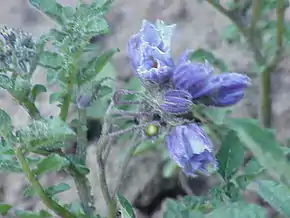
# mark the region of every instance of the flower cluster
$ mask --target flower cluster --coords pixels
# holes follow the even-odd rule
[[[0,71],[9,71],[16,72],[22,75],[33,72],[36,66],[36,47],[31,35],[19,29],[12,29],[5,26],[0,26]]]
[[[176,62],[173,61],[171,54],[171,38],[176,25],[165,25],[163,21],[158,20],[153,24],[146,20],[144,20],[140,31],[131,37],[128,44],[128,55],[130,63],[135,74],[144,84],[152,83],[159,86],[162,94],[162,100],[159,105],[161,110],[165,113],[170,114],[184,114],[190,111],[193,104],[202,104],[208,106],[222,107],[234,105],[241,100],[244,96],[245,89],[251,84],[250,80],[247,76],[236,73],[229,73],[215,74],[213,69],[208,62],[195,62],[191,60],[191,50],[187,50],[182,53]],[[166,137],[166,145],[171,158],[182,168],[187,175],[194,175],[197,170],[206,173],[208,165],[217,167],[216,161],[212,153],[213,149],[212,143],[200,126],[194,123],[187,123],[173,127]],[[147,89],[151,88],[145,85]]]

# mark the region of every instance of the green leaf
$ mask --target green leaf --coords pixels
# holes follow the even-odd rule
[[[53,216],[46,211],[42,210],[40,212],[24,211],[16,211],[15,213],[17,218],[48,218]]]
[[[217,125],[222,125],[224,122],[224,120],[226,117],[231,111],[229,108],[225,108],[207,107],[203,107],[202,112],[203,114]]]
[[[117,198],[118,203],[122,216],[122,218],[135,218],[135,216],[132,205],[130,203],[126,198],[119,194],[118,193]]]
[[[56,154],[53,154],[43,159],[37,164],[37,168],[34,170],[33,170],[35,174],[40,175],[45,173],[54,172],[54,171],[56,172],[61,170],[69,165],[70,163],[67,159]]]
[[[75,169],[78,173],[85,176],[86,175],[90,173],[90,171],[86,166],[81,163],[78,156],[74,155],[67,155],[67,158],[69,158],[69,160]]]
[[[63,93],[61,92],[56,92],[51,94],[50,93],[49,100],[50,105],[51,104],[55,102],[62,102],[63,97]]]
[[[55,52],[45,51],[41,53],[39,57],[38,64],[43,67],[48,68],[55,69],[61,69],[59,68],[63,67],[64,62],[63,57],[59,54]]]
[[[22,77],[17,77],[14,82],[14,85],[12,90],[10,91],[15,98],[20,101],[23,101],[28,100],[28,97],[30,93],[32,85],[31,86],[30,80],[21,78]]]
[[[0,155],[0,172],[13,172],[17,173],[22,172],[22,169],[19,164],[15,157],[11,155]]]
[[[18,137],[20,142],[23,143],[30,149],[42,146],[47,145],[53,144],[58,142],[62,142],[67,139],[72,137],[76,135],[75,134],[73,130],[69,127],[67,123],[63,122],[61,119],[57,118],[52,118],[54,119],[45,119],[37,121],[33,121],[32,124],[30,124],[22,128],[15,133]]]
[[[86,68],[81,71],[78,76],[78,81],[79,85],[80,85],[89,81],[95,77],[96,75],[100,73],[107,64],[112,57],[116,52],[119,52],[119,49],[112,49],[108,51],[107,51],[103,54],[101,56],[92,58],[92,60],[88,62]],[[106,75],[106,77],[109,77],[109,75]]]
[[[56,81],[57,83],[57,80],[59,75],[59,71],[57,71],[53,69],[48,69],[47,73],[46,74],[46,80],[48,84],[54,84]]]
[[[241,189],[245,190],[250,183],[259,178],[259,177],[264,175],[264,170],[257,161],[256,159],[251,159],[245,166],[243,169],[243,174],[235,178],[235,180],[238,185]]]
[[[38,95],[39,94],[45,92],[47,92],[47,90],[45,86],[41,84],[35,84],[32,89],[31,92],[31,96],[33,100],[34,101]]]
[[[269,130],[261,128],[256,121],[251,119],[239,118],[226,119],[226,125],[235,131],[243,144],[252,152],[254,156],[261,166],[267,170],[273,177],[278,179],[282,181],[286,180],[290,181],[290,167],[287,163],[287,159],[284,155],[280,145],[275,138],[273,132]]]
[[[59,183],[61,184],[54,185],[49,187],[45,189],[45,191],[49,196],[53,196],[59,193],[66,191],[70,189],[70,186],[68,184],[64,183]],[[35,195],[35,194],[34,190],[32,186],[29,186],[24,190],[23,195],[26,197],[30,197],[34,195]]]
[[[211,64],[215,66],[221,70],[223,72],[228,71],[228,69],[226,65],[223,60],[218,58],[211,52],[204,49],[200,48],[189,54],[189,60],[194,61],[207,61]]]
[[[137,148],[134,152],[133,155],[135,156],[143,154],[149,151],[153,151],[156,150],[156,143],[149,140],[145,140],[147,141],[142,142]]]
[[[210,213],[206,215],[205,214],[205,218],[253,218],[253,217],[258,218],[265,218],[267,217],[266,212],[264,209],[256,205],[244,203],[245,202],[238,202],[234,203],[228,204],[227,205],[219,207],[219,208],[214,210]]]
[[[4,110],[0,109],[0,136],[4,136],[4,137],[8,135],[12,130],[13,128],[12,124],[12,120],[11,118]]]
[[[44,0],[29,0],[30,4],[31,4],[35,7],[40,10],[52,19],[58,22],[59,23],[63,23],[63,12],[64,14],[67,10],[66,8],[64,13],[63,9],[64,10],[62,6],[55,1],[57,0],[42,1]]]
[[[219,168],[218,171],[224,179],[225,181],[229,181],[237,171],[242,164],[244,159],[244,149],[243,144],[242,144],[234,131],[229,131],[227,135],[222,141],[221,147],[216,157],[219,164]]]
[[[229,25],[223,30],[221,35],[222,39],[226,40],[230,43],[239,43],[241,40],[241,34],[237,27],[235,26],[237,25],[231,24]]]
[[[164,178],[169,178],[173,176],[176,172],[178,168],[178,167],[174,162],[169,160],[165,165],[163,168],[163,174]]]
[[[7,75],[0,73],[0,88],[4,89],[9,91],[13,89],[13,83],[12,81]]]
[[[282,184],[277,184],[276,182],[268,180],[265,180],[257,182],[259,187],[258,188],[257,193],[267,202],[277,211],[284,215],[286,217],[290,217],[290,209],[289,204],[290,206],[290,189]]]
[[[188,210],[191,209],[186,206],[188,205],[183,204],[183,202],[176,201],[169,199],[165,201],[165,209],[163,214],[163,218],[194,218],[203,218],[204,216],[201,212],[192,210]]]
[[[2,204],[1,202],[0,207],[0,214],[3,215],[7,214],[8,212],[12,207],[12,205],[6,204]]]

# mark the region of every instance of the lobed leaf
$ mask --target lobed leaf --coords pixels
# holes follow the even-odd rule
[[[16,210],[15,214],[17,218],[49,218],[53,216],[46,211],[42,210],[38,212],[26,211],[19,211],[21,210],[17,211]]]
[[[33,170],[34,174],[41,175],[45,173],[54,172],[54,171],[56,172],[61,170],[69,165],[71,163],[64,157],[62,157],[56,154],[54,154],[42,159],[41,159],[39,163],[37,165],[35,170]]]
[[[52,196],[62,192],[66,191],[70,189],[70,186],[68,184],[64,183],[59,183],[59,184],[51,186],[45,189],[45,192],[50,196]],[[29,186],[24,190],[23,195],[26,197],[30,197],[34,195],[35,195],[35,194],[34,190],[32,186]]]
[[[290,181],[290,167],[287,162],[287,160],[279,143],[275,139],[273,132],[269,130],[261,128],[255,121],[251,119],[239,118],[233,118],[231,119],[227,119],[226,124],[227,126],[235,131],[240,140],[244,145],[248,149],[252,152],[256,159],[262,167],[266,169],[270,174],[281,181],[285,179]]]
[[[218,171],[221,175],[225,181],[229,181],[237,171],[242,164],[244,160],[244,149],[243,145],[238,137],[234,131],[229,131],[227,135],[222,141],[221,147],[216,157],[219,164],[219,168]]]
[[[119,49],[110,49],[97,58],[95,57],[91,60],[88,63],[85,69],[82,70],[78,75],[78,81],[79,85],[89,82],[99,74],[107,64],[116,52],[119,52]],[[109,77],[109,75],[106,75],[106,77]]]
[[[16,134],[18,138],[20,143],[24,143],[27,147],[29,149],[31,149],[42,146],[49,145],[59,142],[61,142],[65,140],[74,136],[75,136],[75,134],[73,130],[69,127],[67,123],[63,122],[61,119],[57,118],[52,118],[54,119],[45,119],[38,121],[34,121],[30,124],[22,128],[16,132]]]
[[[9,114],[7,114],[4,110],[0,109],[0,136],[6,136],[13,130],[12,121],[12,120]],[[0,139],[1,141],[1,137]]]
[[[226,65],[223,60],[218,58],[211,52],[201,48],[200,48],[196,50],[189,55],[189,59],[192,61],[207,61],[211,64],[215,66],[221,70],[223,72],[229,71]]]
[[[58,3],[54,0],[45,1],[41,0],[29,0],[30,4],[32,5],[47,15],[47,16],[61,24],[65,21],[64,18],[71,13],[71,9],[68,9],[68,7],[64,7]]]
[[[290,206],[289,208],[290,202],[290,189],[284,185],[282,184],[277,184],[276,182],[268,180],[258,181],[258,188],[257,193],[267,202],[277,211],[287,217],[290,217]]]
[[[253,218],[253,217],[258,218],[266,218],[267,216],[266,211],[262,208],[257,205],[252,204],[248,204],[244,202],[237,202],[235,203],[231,203],[220,207],[214,210],[205,216],[205,218]]]
[[[7,214],[8,212],[12,207],[12,205],[6,204],[2,204],[1,202],[0,207],[0,214],[3,215]]]
[[[132,205],[130,203],[125,197],[119,194],[117,196],[117,201],[121,212],[122,218],[135,218],[135,216]]]

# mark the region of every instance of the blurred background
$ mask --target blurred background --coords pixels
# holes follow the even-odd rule
[[[185,48],[203,48],[211,50],[216,56],[224,60],[231,71],[246,73],[252,76],[254,85],[249,89],[246,99],[235,108],[233,116],[246,117],[257,117],[258,87],[258,82],[252,71],[253,63],[252,52],[243,44],[232,44],[230,40],[225,40],[224,29],[231,23],[228,19],[213,9],[206,1],[188,0],[115,0],[107,18],[111,27],[111,33],[107,36],[94,39],[102,44],[103,49],[117,47],[122,51],[114,56],[112,64],[120,79],[131,75],[126,55],[126,47],[128,38],[140,28],[143,19],[154,20],[161,19],[168,23],[176,23],[177,27],[173,39],[173,54],[176,58]],[[163,202],[165,198],[174,198],[187,192],[179,188],[177,181],[160,177],[160,166],[161,162],[158,155],[152,152],[134,159],[129,168],[122,190],[127,198],[135,205],[139,217],[159,217]],[[28,0],[1,0],[0,15],[0,23],[10,27],[21,28],[37,37],[51,28],[55,24],[38,11],[28,5]],[[277,72],[273,72],[272,77],[273,90],[271,96],[273,103],[273,122],[279,139],[289,138],[290,120],[290,69],[289,58],[286,57],[279,67]],[[24,209],[33,210],[42,208],[42,204],[34,197],[26,198],[22,197],[22,193],[27,183],[23,175],[0,173],[0,200],[13,205],[18,209]],[[5,92],[0,92],[0,107],[5,109],[12,115],[14,124],[18,127],[25,125],[29,121],[27,113],[16,105]],[[108,175],[109,185],[114,185],[115,174],[118,170],[119,156],[121,147],[114,147],[108,168]],[[98,184],[97,176],[92,172],[90,178],[94,185],[93,189],[97,197],[96,206],[101,213],[106,212]],[[53,115],[57,113],[57,107],[48,104],[46,95],[42,95],[38,102],[41,113],[45,115]],[[68,179],[63,173],[53,173],[42,179],[42,184],[51,185],[56,181],[66,181],[73,187],[73,182]],[[73,188],[58,197],[64,202],[69,202],[78,198]],[[94,146],[90,146],[88,154],[88,164],[92,169],[96,167],[94,151]],[[39,82],[45,82],[42,69],[38,69],[34,79]],[[194,181],[189,185],[196,189],[200,189],[200,182]],[[63,4],[75,4],[74,0],[58,0]],[[290,13],[286,10],[286,22],[289,22]]]

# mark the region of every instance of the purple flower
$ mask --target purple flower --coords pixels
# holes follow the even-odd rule
[[[141,79],[150,80],[156,83],[165,83],[170,79],[174,65],[170,52],[171,52],[171,39],[172,35],[175,25],[165,25],[163,21],[157,20],[155,25],[151,23],[146,20],[144,20],[140,31],[132,36],[129,41],[127,50],[130,63],[135,74]]]
[[[83,109],[90,106],[93,99],[93,96],[90,94],[82,94],[78,96],[76,100],[77,106],[78,108]]]
[[[192,124],[181,125],[174,127],[168,134],[165,139],[167,148],[170,156],[173,161],[174,161],[182,168],[186,175],[193,175],[194,177],[196,171],[200,171],[208,175],[208,167],[211,166],[214,168],[217,168],[217,163],[212,153],[213,147],[212,143],[205,133],[197,124],[191,123]]]
[[[172,80],[172,82],[175,88],[178,89],[182,90],[186,90],[194,97],[196,93],[200,92],[204,87],[207,83],[213,72],[212,68],[207,62],[203,63],[193,62],[189,61],[187,58],[183,57],[179,58],[184,61],[179,61],[179,65],[177,65],[173,73]]]
[[[168,113],[173,114],[182,114],[186,113],[191,109],[192,103],[192,96],[187,91],[181,90],[169,90],[165,92],[164,97],[164,101],[160,106],[162,110]]]
[[[225,73],[223,74],[215,75],[211,77],[205,87],[200,91],[193,94],[193,98],[200,98],[204,104],[209,105],[221,107],[233,105],[239,102],[244,97],[245,89],[251,85],[251,81],[249,77],[245,75],[236,73]]]

